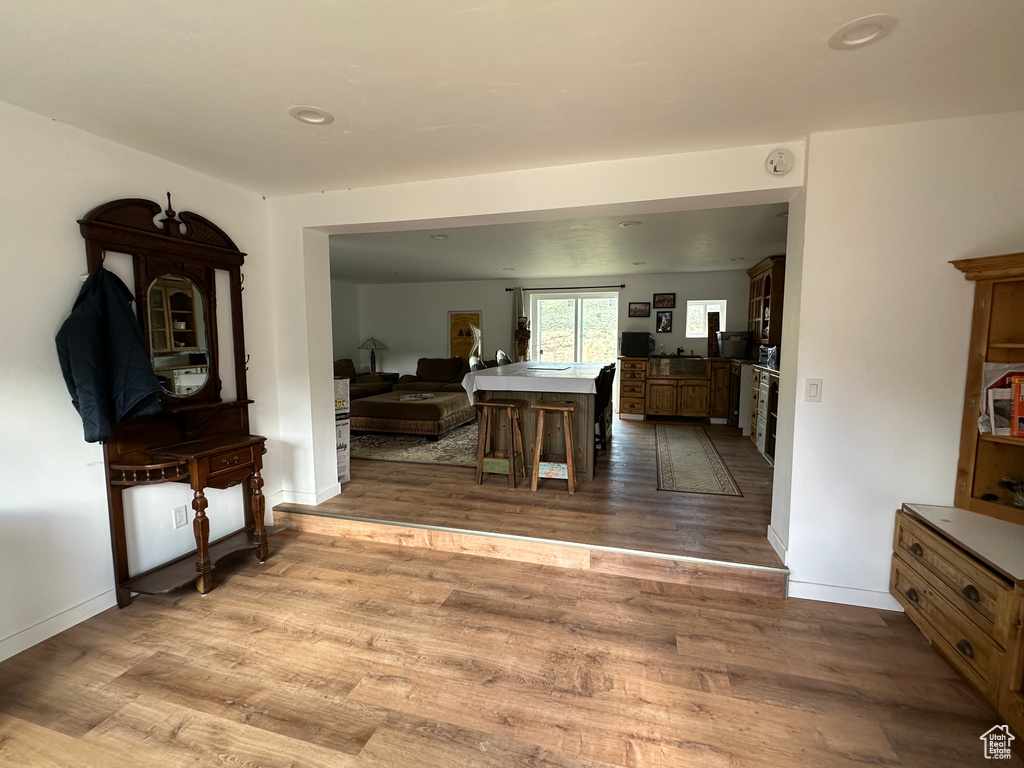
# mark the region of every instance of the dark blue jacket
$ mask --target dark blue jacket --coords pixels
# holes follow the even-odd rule
[[[125,417],[152,415],[161,411],[159,395],[161,388],[153,369],[141,327],[132,308],[133,296],[123,281],[101,266],[93,271],[81,289],[71,313],[58,332],[56,342],[62,372],[75,407],[83,421],[86,442],[107,441],[113,434],[114,425]]]

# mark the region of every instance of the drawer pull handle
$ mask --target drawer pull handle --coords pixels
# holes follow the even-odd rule
[[[970,642],[965,639],[961,639],[957,644],[957,650],[966,657],[972,659],[974,656],[974,651]]]
[[[909,551],[913,554],[919,557],[923,555],[923,548],[919,543],[915,542],[909,547]]]
[[[919,601],[919,597],[918,592],[912,587],[906,590],[906,597],[913,602],[916,603]]]
[[[239,456],[236,455],[230,460],[226,458],[222,459],[222,464],[225,465],[237,464],[239,461]]]
[[[980,602],[980,594],[977,588],[973,584],[968,584],[962,588],[962,594],[969,600],[976,602]]]

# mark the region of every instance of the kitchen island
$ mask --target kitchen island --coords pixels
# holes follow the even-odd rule
[[[594,436],[596,381],[605,363],[592,363],[523,362],[472,372],[466,375],[462,383],[472,403],[479,396],[486,399],[520,399],[532,404],[542,400],[557,400],[570,401],[576,404],[573,420],[573,437],[577,481],[593,479],[595,462],[595,440]],[[564,453],[561,421],[549,418],[546,422],[542,453]],[[523,434],[528,471],[532,471],[532,448],[536,431],[536,412],[527,408],[522,415]]]

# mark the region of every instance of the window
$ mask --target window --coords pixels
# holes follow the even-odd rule
[[[726,327],[726,300],[703,300],[701,301],[687,301],[686,328],[686,338],[707,338],[708,334],[707,316],[709,312],[719,312],[719,329],[723,331]]]
[[[552,293],[530,294],[531,327],[531,359],[550,362],[607,362],[616,358],[618,317],[617,293],[582,293]]]

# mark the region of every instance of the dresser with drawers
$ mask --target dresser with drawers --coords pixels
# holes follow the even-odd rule
[[[1019,734],[1024,733],[1024,654],[1021,623],[1024,618],[1024,527],[956,507],[906,504],[897,512],[889,589],[918,628],[927,636],[934,649],[994,706],[1008,725]]]

